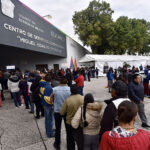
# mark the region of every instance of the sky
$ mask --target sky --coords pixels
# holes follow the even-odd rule
[[[50,19],[46,19],[50,22],[69,36],[81,44],[82,44],[77,35],[74,34],[74,30],[73,26],[72,17],[73,16],[75,11],[80,11],[87,8],[91,0],[19,0],[23,3],[32,9],[40,15],[43,16],[47,15],[51,15],[53,17]],[[127,16],[130,18],[134,18],[145,19],[148,21],[150,21],[150,1],[148,0],[104,0],[109,3],[110,3],[110,8],[114,10],[113,19],[115,20],[121,16]]]

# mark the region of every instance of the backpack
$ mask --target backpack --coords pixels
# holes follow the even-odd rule
[[[33,103],[40,102],[41,98],[40,100],[39,91],[40,87],[39,86],[39,82],[33,82],[30,88],[31,93],[32,91],[31,100]]]
[[[32,93],[32,94],[31,98],[33,103],[40,102],[41,99],[39,95],[39,88],[41,87],[37,86],[33,92]]]

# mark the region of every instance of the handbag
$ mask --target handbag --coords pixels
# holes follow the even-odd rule
[[[84,140],[83,135],[83,126],[84,128],[83,123],[83,119],[82,110],[82,106],[81,109],[81,117],[79,127],[76,129],[74,129],[73,134],[74,140],[75,140],[77,144],[78,150],[82,150],[83,148],[83,144]]]

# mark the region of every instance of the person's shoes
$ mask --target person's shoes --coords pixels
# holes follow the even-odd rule
[[[142,127],[145,128],[150,128],[150,126],[148,124],[144,123],[142,123]]]
[[[29,113],[34,114],[34,112],[30,111],[29,112]]]
[[[53,145],[56,150],[60,150],[60,144],[59,146],[57,145],[56,145],[55,141]]]
[[[44,114],[41,114],[41,117],[44,117]]]
[[[23,108],[24,105],[22,104],[18,106],[21,108]]]
[[[36,119],[40,119],[40,116],[35,116]]]

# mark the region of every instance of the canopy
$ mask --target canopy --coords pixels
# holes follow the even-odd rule
[[[120,66],[121,68],[125,62],[131,66],[132,68],[132,66],[139,67],[141,65],[143,66],[150,65],[150,57],[148,56],[141,56],[125,55],[97,55],[87,54],[79,60],[80,63],[95,62],[95,68],[96,66],[99,70],[99,76],[103,76],[104,75],[103,72],[104,65],[107,63],[108,67],[112,67],[112,68],[116,69]]]

